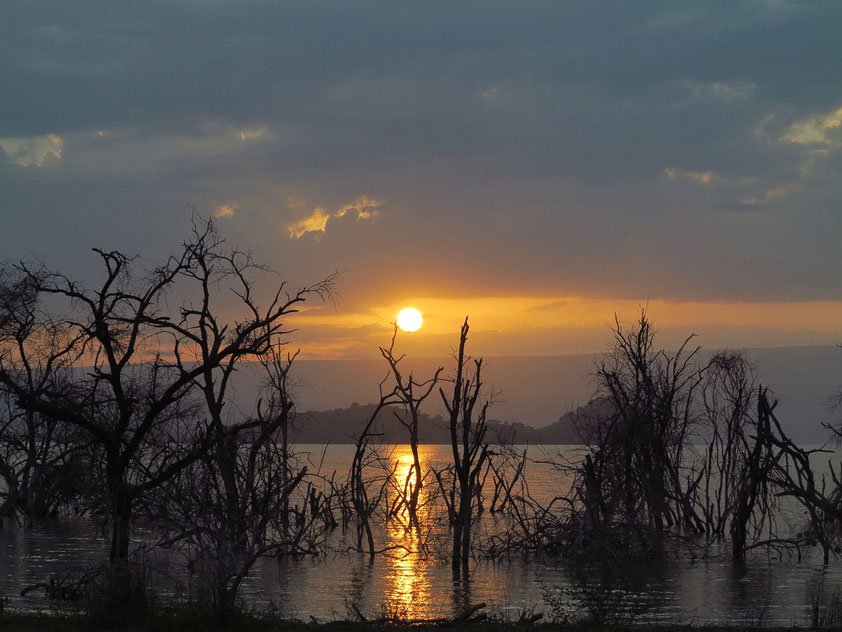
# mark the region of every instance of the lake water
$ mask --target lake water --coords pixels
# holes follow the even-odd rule
[[[565,566],[515,555],[504,561],[474,560],[468,577],[455,582],[434,532],[415,533],[395,521],[377,531],[379,544],[399,547],[395,553],[378,555],[372,564],[362,553],[330,553],[317,559],[289,560],[266,559],[257,564],[244,589],[244,599],[257,608],[272,607],[287,615],[307,619],[312,616],[322,620],[349,617],[349,604],[355,604],[367,617],[395,614],[411,618],[453,616],[467,605],[485,601],[491,610],[515,615],[525,608],[551,614],[551,602],[562,607],[576,596]],[[826,600],[842,587],[842,561],[823,568],[818,554],[799,562],[795,558],[771,559],[763,552],[754,555],[744,569],[733,565],[726,554],[701,557],[681,555],[669,562],[638,569],[635,599],[647,604],[642,619],[676,622],[782,625],[806,625],[811,602],[822,590]],[[40,609],[50,606],[41,590],[19,597],[21,588],[60,575],[100,566],[107,557],[107,542],[101,528],[87,518],[65,518],[50,524],[26,529],[7,523],[0,533],[0,596],[9,597],[9,608]],[[146,557],[161,599],[184,596],[195,581],[176,552],[156,551]],[[530,495],[545,502],[569,489],[570,478],[546,463],[530,463],[527,467]],[[344,477],[353,455],[353,446],[331,446],[322,460],[322,446],[301,446],[327,475],[334,470]],[[422,462],[445,463],[450,456],[449,446],[421,446]],[[409,468],[410,458],[408,446],[397,446],[390,453],[399,477]],[[502,527],[502,520],[486,512],[479,527],[486,534]],[[135,534],[136,542],[152,541],[153,534],[140,529]],[[540,461],[545,454],[532,447],[529,456]],[[571,453],[571,449],[560,447],[548,451]]]

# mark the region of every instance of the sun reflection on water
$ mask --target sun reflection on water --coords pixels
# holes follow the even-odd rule
[[[416,618],[429,615],[430,607],[430,581],[428,576],[429,564],[423,548],[422,534],[417,529],[408,527],[408,517],[405,513],[398,519],[390,520],[386,528],[387,542],[392,551],[388,561],[389,567],[385,578],[385,594],[387,601],[388,614],[397,614],[409,618]],[[396,464],[395,479],[401,487],[411,477],[414,482],[413,463],[413,456],[409,445],[396,446],[391,459]],[[426,487],[422,486],[418,499],[421,524],[426,523],[427,503],[428,497]],[[429,447],[421,445],[419,449],[419,457],[423,471],[429,456]]]

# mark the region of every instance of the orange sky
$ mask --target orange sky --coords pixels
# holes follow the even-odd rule
[[[425,320],[422,329],[415,333],[399,333],[399,350],[418,357],[447,355],[455,342],[462,320],[469,315],[473,353],[479,355],[560,355],[602,351],[610,338],[610,329],[615,312],[623,323],[637,319],[644,304],[659,333],[661,345],[675,346],[692,333],[698,334],[697,343],[705,348],[829,345],[842,341],[842,301],[758,302],[691,301],[586,299],[573,297],[511,297],[449,298],[410,297],[363,310],[345,309],[341,303],[335,306],[307,306],[289,321],[298,330],[290,337],[291,345],[302,347],[302,358],[351,358],[376,357],[378,346],[389,343],[395,316],[401,307],[414,306],[422,312]]]

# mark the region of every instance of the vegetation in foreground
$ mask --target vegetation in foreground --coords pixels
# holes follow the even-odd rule
[[[268,632],[272,631],[297,632],[323,630],[341,631],[364,630],[369,632],[386,631],[410,627],[415,630],[446,630],[457,632],[464,630],[482,630],[488,632],[509,632],[534,625],[516,620],[482,619],[478,621],[437,621],[421,623],[402,620],[353,621],[343,620],[320,622],[285,619],[270,613],[241,613],[236,618],[221,623],[211,613],[183,607],[162,609],[139,621],[125,621],[111,626],[93,625],[91,619],[83,614],[62,615],[58,614],[7,613],[0,615],[0,629],[4,632],[72,632],[103,629],[150,632],[236,630],[240,632]],[[590,622],[564,623],[541,622],[540,627],[541,632],[567,631],[572,632],[587,632],[591,630],[621,630],[632,629],[636,632],[673,632],[703,630],[707,632],[754,631],[774,632],[793,629],[811,629],[807,627],[759,627],[755,625],[735,626],[695,626],[687,624],[597,624]]]

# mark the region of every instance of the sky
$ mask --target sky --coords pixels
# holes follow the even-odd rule
[[[192,209],[215,220],[228,241],[274,269],[295,288],[340,271],[337,303],[313,301],[291,319],[290,345],[302,347],[302,358],[368,358],[389,341],[397,309],[411,304],[425,313],[425,326],[416,334],[400,334],[400,349],[415,355],[440,356],[456,343],[460,321],[470,316],[472,352],[488,356],[590,353],[605,348],[614,317],[631,322],[645,305],[665,346],[674,345],[693,332],[707,348],[837,344],[842,340],[842,77],[842,3],[769,1],[719,2],[239,2],[184,0],[153,2],[3,0],[0,8],[0,260],[35,259],[91,284],[102,277],[91,247],[115,249],[159,262],[189,235]]]

